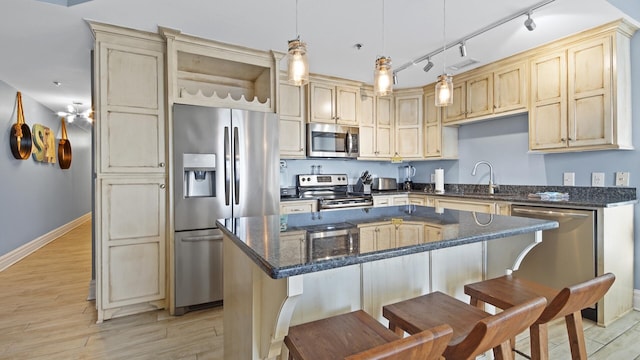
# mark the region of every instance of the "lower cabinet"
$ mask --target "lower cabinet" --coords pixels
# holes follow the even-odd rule
[[[309,213],[317,211],[317,200],[296,200],[294,201],[288,201],[280,203],[280,214],[282,215],[298,213]]]
[[[96,205],[98,223],[96,229],[102,240],[96,256],[96,267],[101,286],[97,289],[98,313],[98,321],[154,309],[165,307],[165,279],[166,217],[165,213],[166,195],[164,176],[150,178],[125,178],[101,179],[96,183],[100,190],[100,195]]]
[[[433,200],[433,206],[439,209],[447,209],[467,211],[481,213],[505,215],[510,215],[510,204],[507,202],[489,201],[475,200],[477,199],[446,198],[435,197]]]

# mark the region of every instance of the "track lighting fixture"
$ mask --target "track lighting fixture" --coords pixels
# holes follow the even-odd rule
[[[467,55],[466,44],[464,40],[463,42],[461,42],[459,46],[460,54],[461,57],[465,57]]]
[[[532,18],[531,20],[531,13],[528,13],[527,16],[527,20],[525,20],[524,24],[526,28],[530,31],[532,31],[536,28],[536,24]]]
[[[392,80],[393,84],[396,85],[398,84],[398,78],[396,73],[394,72],[393,71]]]
[[[430,71],[431,69],[434,65],[434,64],[429,58],[427,64],[423,67],[423,71],[426,72]]]
[[[531,6],[496,21],[488,25],[453,41],[446,43],[441,47],[398,66],[394,67],[394,74],[411,67],[426,60],[430,60],[434,56],[443,53],[447,50],[458,45],[461,57],[465,57],[467,55],[465,42],[499,26],[526,15],[527,17],[524,24],[529,31],[533,31],[536,27],[535,21],[531,18],[531,13],[557,0],[543,0]],[[423,69],[423,70],[427,71],[428,63]]]

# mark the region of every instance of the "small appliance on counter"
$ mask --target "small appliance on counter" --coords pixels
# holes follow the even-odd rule
[[[353,190],[354,193],[371,194],[372,175],[368,171],[364,171],[358,179],[357,183],[354,185]]]
[[[407,166],[400,167],[400,169],[401,177],[404,178],[403,189],[406,190],[411,190],[413,184],[412,179],[415,176],[416,172],[416,168],[410,165],[405,165]]]
[[[397,187],[397,182],[395,178],[382,177],[378,177],[373,179],[373,183],[372,186],[373,190],[383,191],[388,190],[398,190]]]

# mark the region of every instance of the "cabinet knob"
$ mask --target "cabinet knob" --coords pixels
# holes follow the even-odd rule
[[[162,163],[159,163],[159,167],[164,168],[165,167],[165,163],[164,162],[160,162]]]
[[[299,150],[300,152],[304,152],[304,148],[300,148]]]
[[[562,141],[560,142],[564,142],[567,140],[564,138],[559,139]]]
[[[165,184],[161,184],[158,186],[162,189],[165,189]]]
[[[573,138],[569,137],[568,139],[569,141],[573,141]]]

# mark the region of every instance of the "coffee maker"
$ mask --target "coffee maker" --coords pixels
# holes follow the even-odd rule
[[[415,176],[416,172],[416,168],[410,165],[406,165],[399,168],[400,170],[401,178],[403,178],[404,179],[403,184],[403,189],[406,190],[411,190],[412,188],[412,178]]]

